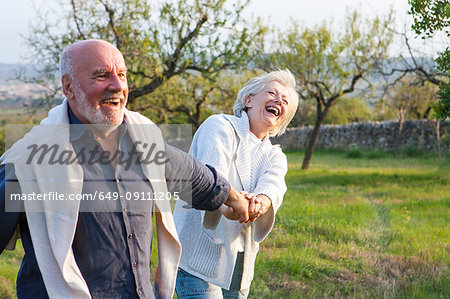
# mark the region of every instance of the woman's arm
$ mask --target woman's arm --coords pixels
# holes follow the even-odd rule
[[[236,144],[235,132],[230,123],[221,115],[213,115],[204,122],[197,131],[194,136],[190,151],[191,155],[203,163],[214,167],[221,176],[228,180],[229,169],[232,162],[232,158]]]
[[[221,115],[213,115],[206,120],[200,127],[195,134],[191,147],[190,152],[191,155],[204,163],[214,167],[218,173],[228,180],[229,178],[229,173],[236,146],[236,134],[231,124]],[[208,229],[216,229],[219,223],[222,215],[220,210],[210,212],[206,212],[203,221],[203,226]],[[222,211],[226,213],[230,210],[227,208],[223,207]]]
[[[268,234],[272,229],[275,219],[275,215],[282,202],[285,193],[287,189],[284,178],[287,172],[287,159],[285,155],[278,146],[272,151],[270,158],[271,167],[258,179],[257,185],[254,191],[254,194],[262,198],[264,213],[256,219],[254,223],[255,227],[255,232],[254,237],[257,242],[261,242]],[[270,199],[270,204],[266,201]]]

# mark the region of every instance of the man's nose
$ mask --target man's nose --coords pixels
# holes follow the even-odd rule
[[[127,88],[127,81],[126,77],[124,78],[120,77],[120,75],[116,74],[112,74],[110,78],[110,82],[109,86],[110,90],[115,91],[122,91]]]

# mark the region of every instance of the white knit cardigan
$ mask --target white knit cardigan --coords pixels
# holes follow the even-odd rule
[[[77,221],[80,201],[69,201],[53,202],[35,201],[25,202],[25,211],[36,257],[46,288],[50,298],[91,298],[87,285],[76,263],[72,250],[72,245]],[[83,171],[81,165],[77,163],[66,165],[55,164],[49,167],[45,161],[39,166],[35,158],[30,166],[26,163],[29,144],[57,144],[65,149],[73,151],[72,144],[68,141],[70,136],[67,99],[62,104],[49,111],[48,117],[43,120],[39,126],[35,127],[0,158],[2,164],[13,163],[23,194],[57,192],[61,194],[81,194],[83,183]],[[175,281],[181,250],[168,201],[156,201],[156,227],[158,239],[158,267],[155,280],[155,293],[157,298],[172,298],[174,291]],[[125,110],[125,117],[129,125],[128,131],[132,140],[138,140],[148,144],[156,144],[155,152],[165,149],[162,135],[159,129],[148,119],[138,113]],[[165,180],[165,166],[152,163],[143,168],[144,174],[151,184],[155,192],[167,192],[167,186]],[[136,149],[145,152],[143,148]]]
[[[176,226],[182,246],[182,254],[180,262],[180,268],[204,280],[229,290],[238,250],[237,243],[241,230],[244,230],[244,266],[241,284],[241,289],[248,289],[253,278],[254,265],[260,242],[267,236],[273,226],[276,212],[281,204],[286,188],[284,177],[287,171],[287,160],[280,147],[271,144],[267,135],[252,158],[248,145],[250,138],[249,120],[247,115],[244,111],[241,117],[220,114],[209,117],[202,125],[195,134],[190,152],[192,156],[204,163],[212,166],[238,190],[244,190],[258,194],[265,194],[271,199],[272,205],[270,209],[253,223],[244,224],[226,219],[219,211],[208,212],[186,209],[181,202],[177,203],[174,215]]]

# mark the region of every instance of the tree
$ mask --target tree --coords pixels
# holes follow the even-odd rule
[[[434,86],[426,81],[424,85],[420,85],[424,81],[418,81],[415,76],[411,75],[404,77],[392,88],[385,101],[386,104],[395,115],[398,120],[398,125],[397,138],[395,138],[394,151],[394,157],[396,157],[398,150],[398,143],[401,138],[404,123],[407,117],[413,114],[419,118],[421,118],[428,115],[432,105],[436,102],[436,95]]]
[[[372,79],[371,75],[386,56],[387,50],[393,35],[386,29],[388,24],[392,21],[390,16],[383,20],[377,18],[364,21],[357,12],[348,14],[343,32],[332,32],[325,23],[312,29],[301,29],[296,23],[285,33],[281,34],[280,49],[274,52],[266,61],[265,68],[271,68],[276,67],[289,68],[294,74],[298,82],[299,95],[302,100],[314,99],[316,104],[316,118],[313,129],[308,139],[302,169],[308,169],[316,141],[321,127],[331,108],[345,95],[353,93],[355,89],[369,86]]]
[[[225,71],[206,77],[198,73],[189,72],[175,78],[166,82],[152,94],[152,102],[148,101],[145,97],[136,100],[134,104],[142,112],[158,123],[191,123],[196,130],[206,118],[211,115],[217,113],[225,113],[232,114],[232,107],[234,103],[238,92],[250,78],[255,77],[255,71],[241,71],[237,74],[232,71]]]
[[[343,124],[354,123],[372,120],[372,112],[371,108],[367,102],[360,96],[348,97],[343,96],[339,101],[337,101],[333,109],[331,109],[327,117],[324,121],[324,124]]]
[[[263,49],[260,42],[265,30],[261,23],[251,24],[242,21],[242,12],[249,0],[228,1],[224,0],[195,0],[189,1],[177,0],[172,1],[168,0],[158,5],[153,2],[142,0],[98,0],[92,1],[73,0],[59,2],[63,17],[55,22],[40,10],[27,41],[32,51],[32,58],[40,63],[39,75],[35,77],[34,81],[48,86],[50,81],[56,85],[59,55],[68,44],[77,40],[93,38],[105,39],[115,44],[124,55],[128,67],[130,92],[128,101],[132,108],[136,100],[152,93],[170,79],[191,72],[208,77],[227,69],[238,69],[246,64]],[[151,98],[147,96],[146,101],[151,102]]]
[[[408,0],[411,7],[410,14],[414,17],[414,22],[412,28],[418,36],[422,35],[422,38],[428,38],[433,36],[437,32],[444,32],[450,38],[450,0]],[[435,114],[438,119],[444,120],[448,117],[450,117],[450,82],[448,81],[440,83],[440,88],[438,92],[439,100],[434,106]],[[450,50],[448,46],[435,60],[437,62],[439,70],[446,72],[450,77]]]

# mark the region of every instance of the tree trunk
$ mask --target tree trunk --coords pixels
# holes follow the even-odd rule
[[[436,122],[436,139],[437,145],[438,157],[441,162],[442,159],[440,143],[440,119],[437,119]]]
[[[405,118],[403,114],[401,112],[400,116],[398,129],[398,133],[397,137],[394,142],[394,158],[396,158],[397,157],[399,145],[402,133],[403,123],[404,125],[404,120]]]
[[[309,167],[314,149],[320,130],[322,124],[325,118],[326,114],[327,113],[323,113],[320,115],[318,115],[313,129],[309,138],[308,141],[306,150],[302,165],[302,170],[307,170]]]

